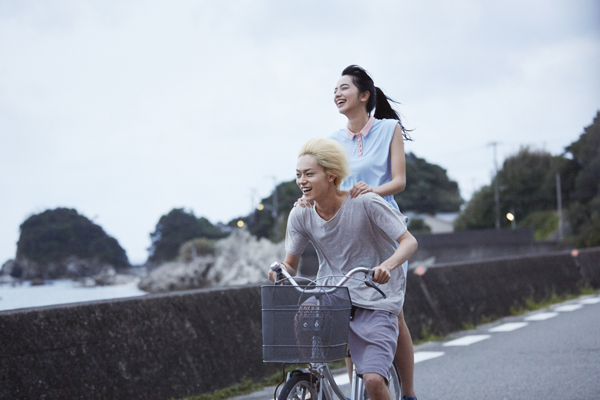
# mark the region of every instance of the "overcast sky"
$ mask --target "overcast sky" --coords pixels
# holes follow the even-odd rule
[[[391,1],[182,1],[79,1],[30,1],[0,0],[0,264],[15,255],[20,225],[27,217],[53,207],[71,207],[98,223],[125,248],[132,263],[145,262],[150,235],[160,217],[175,207],[190,209],[215,223],[248,214],[261,197],[268,196],[276,182],[293,179],[297,149],[307,138],[328,135],[346,123],[333,104],[333,88],[344,66],[357,63],[371,72],[377,86],[402,103],[399,109],[415,141],[406,144],[406,150],[445,168],[452,179],[458,181],[463,198],[468,199],[476,188],[488,183],[494,166],[491,142],[498,142],[498,163],[525,144],[559,154],[582,133],[600,108],[600,4],[599,0],[479,1],[469,0]]]

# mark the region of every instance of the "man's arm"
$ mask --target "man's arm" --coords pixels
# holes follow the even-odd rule
[[[397,241],[399,245],[392,256],[373,269],[374,272],[373,281],[377,283],[384,284],[388,282],[391,276],[391,271],[392,271],[400,266],[411,257],[413,253],[417,250],[418,244],[415,238],[410,232],[406,231]]]
[[[286,252],[285,261],[280,264],[287,270],[287,272],[292,276],[296,276],[299,263],[300,259],[300,255],[294,255]],[[269,281],[275,282],[276,278],[276,273],[273,271],[269,271],[268,275]]]

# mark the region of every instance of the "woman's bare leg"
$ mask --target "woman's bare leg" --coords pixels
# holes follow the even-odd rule
[[[394,359],[394,363],[398,371],[402,385],[402,396],[415,396],[413,377],[414,371],[414,353],[412,339],[408,328],[404,319],[403,309],[398,316],[399,335],[398,338],[398,343]]]
[[[353,368],[353,363],[351,358],[350,357],[346,357],[345,359],[346,367],[350,382],[350,384],[352,384]]]

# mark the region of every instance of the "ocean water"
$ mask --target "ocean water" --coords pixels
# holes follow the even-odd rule
[[[139,296],[147,293],[137,288],[137,281],[119,285],[105,286],[85,287],[79,286],[79,284],[70,280],[54,280],[40,286],[31,286],[30,282],[26,281],[22,284],[14,287],[9,284],[0,284],[0,311],[43,306],[120,298]]]

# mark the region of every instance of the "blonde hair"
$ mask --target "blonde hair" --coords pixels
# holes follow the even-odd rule
[[[304,143],[299,152],[298,158],[304,155],[310,155],[314,157],[318,164],[324,168],[325,172],[335,176],[334,185],[338,189],[342,181],[350,175],[350,171],[347,152],[339,143],[332,139],[318,138],[313,138]]]

